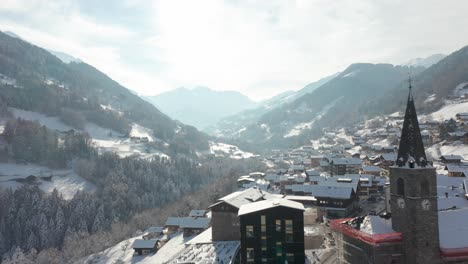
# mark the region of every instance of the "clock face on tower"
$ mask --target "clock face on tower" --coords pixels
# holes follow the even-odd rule
[[[429,210],[431,206],[431,202],[427,199],[425,199],[421,201],[421,205],[422,209],[427,211],[428,210]]]
[[[405,203],[404,199],[400,198],[397,199],[397,204],[399,208],[404,209],[405,207]]]

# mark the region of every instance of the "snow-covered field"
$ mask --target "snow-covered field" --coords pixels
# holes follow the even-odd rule
[[[462,144],[458,145],[446,145],[442,146],[441,144],[434,144],[434,145],[428,148],[426,148],[426,154],[434,159],[438,159],[440,156],[445,155],[459,155],[465,158],[466,159],[468,159],[468,148],[467,146]]]
[[[33,175],[39,178],[32,184],[38,184],[39,188],[48,193],[52,192],[54,188],[58,190],[62,194],[65,199],[71,199],[78,190],[90,192],[94,191],[96,187],[91,183],[78,175],[72,170],[53,170],[43,166],[30,164],[26,165],[10,163],[0,163],[0,187],[16,189],[24,183],[17,182],[18,179],[24,179],[31,175]],[[50,181],[39,177],[48,177],[52,176]]]
[[[436,121],[441,121],[448,120],[451,118],[455,119],[455,116],[457,113],[466,112],[468,111],[468,102],[464,102],[454,103],[447,102],[447,104],[443,107],[437,111],[427,116],[432,119]]]
[[[210,146],[210,153],[215,155],[216,156],[225,156],[235,159],[249,158],[254,156],[254,154],[249,152],[246,152],[241,150],[236,146],[218,142],[213,142],[211,141],[209,142]]]

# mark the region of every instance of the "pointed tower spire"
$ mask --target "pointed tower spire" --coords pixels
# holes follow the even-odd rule
[[[405,167],[414,168],[415,166],[424,167],[428,165],[420,130],[416,112],[412,92],[412,81],[410,76],[408,80],[409,88],[409,92],[406,110],[404,120],[396,164],[400,167]]]

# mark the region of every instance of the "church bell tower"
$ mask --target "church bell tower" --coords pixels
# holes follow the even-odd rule
[[[440,263],[437,200],[437,181],[435,169],[427,160],[421,136],[416,112],[412,93],[411,78],[409,81],[409,92],[396,165],[390,168],[390,204],[392,216],[392,226],[394,230],[403,234],[403,239],[405,254],[405,262],[409,264],[416,263],[422,263],[426,264],[435,263]]]

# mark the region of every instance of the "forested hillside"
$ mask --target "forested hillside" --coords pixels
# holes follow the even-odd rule
[[[153,106],[93,67],[85,63],[64,63],[44,49],[35,46],[20,39],[11,37],[0,32],[0,72],[2,79],[0,83],[0,100],[9,107],[14,107],[60,117],[66,123],[78,129],[82,128],[85,122],[93,122],[100,126],[114,130],[123,134],[129,134],[131,123],[136,123],[152,130],[154,137],[169,144],[169,146],[181,153],[189,154],[197,150],[208,150],[207,136],[201,133],[194,128],[172,120]]]
[[[127,222],[135,215],[143,211],[164,206],[189,194],[198,192],[203,186],[210,185],[224,178],[229,179],[252,170],[263,169],[263,164],[253,161],[236,161],[213,157],[206,158],[198,163],[184,158],[143,160],[137,157],[121,158],[111,153],[98,154],[91,144],[88,135],[79,133],[60,134],[34,122],[22,120],[11,120],[6,124],[3,134],[0,135],[6,142],[0,153],[3,160],[13,160],[43,164],[55,167],[65,167],[72,163],[77,173],[97,187],[95,192],[89,193],[78,191],[71,200],[66,200],[55,190],[48,196],[38,188],[39,181],[48,180],[54,175],[40,177],[33,175],[21,180],[24,186],[16,190],[0,190],[0,255],[10,256],[15,254],[17,248],[22,252],[39,251],[51,248],[60,249],[66,245],[100,232],[109,232],[113,224]],[[205,199],[215,199],[221,194],[214,191],[204,194]],[[95,250],[99,250],[103,245],[94,245]],[[74,260],[67,255],[66,261]],[[79,253],[74,257],[83,257]]]

